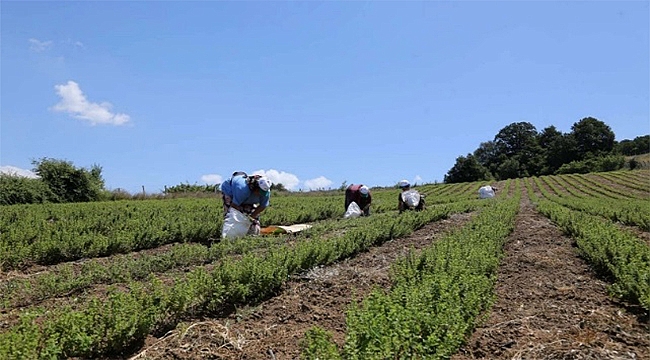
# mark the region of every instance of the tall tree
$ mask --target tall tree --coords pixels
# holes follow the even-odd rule
[[[615,144],[615,148],[618,153],[629,156],[634,155],[639,155],[643,154],[650,153],[650,135],[643,136],[639,136],[632,140],[626,139],[619,142]]]
[[[462,156],[458,157],[454,165],[444,177],[444,182],[449,183],[470,182],[482,180],[489,180],[491,176],[488,170],[480,164],[475,156],[468,153],[466,157]]]
[[[575,142],[573,138],[567,134],[564,134],[556,129],[555,126],[550,126],[544,129],[543,129],[539,136],[539,142],[542,152],[544,161],[540,174],[548,175],[549,174],[554,174],[562,165],[575,160]]]
[[[538,133],[535,127],[531,124],[527,122],[517,122],[509,125],[500,130],[495,137],[494,141],[499,159],[502,159],[495,174],[497,178],[504,179],[518,177],[523,177],[539,173],[542,164],[542,152],[538,142]],[[507,166],[502,165],[508,160]]]
[[[498,149],[494,141],[489,141],[487,142],[482,142],[479,147],[475,150],[473,154],[476,158],[479,163],[488,170],[492,174],[496,173],[496,171],[500,163],[504,161],[505,155],[500,156]]]
[[[577,156],[577,160],[582,160],[590,157],[607,154],[611,152],[614,146],[615,139],[615,135],[611,128],[603,122],[592,117],[588,117],[582,119],[573,125],[571,135],[574,139],[576,143]]]

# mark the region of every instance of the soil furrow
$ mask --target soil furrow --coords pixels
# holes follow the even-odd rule
[[[150,337],[140,352],[142,359],[204,359],[208,358],[229,359],[298,359],[300,351],[299,342],[307,330],[317,325],[333,333],[334,339],[339,345],[343,344],[345,333],[345,311],[354,299],[361,299],[377,287],[387,289],[390,285],[388,273],[389,267],[399,256],[403,256],[411,249],[418,250],[427,246],[447,232],[460,227],[470,220],[471,214],[456,214],[447,219],[429,224],[409,236],[387,242],[355,257],[331,266],[318,268],[289,281],[278,295],[254,307],[243,308],[223,319],[198,319],[189,325],[189,330],[183,332],[179,328],[161,339]]]
[[[650,336],[647,314],[638,308],[624,305],[607,295],[607,283],[597,277],[591,269],[579,255],[573,241],[567,237],[547,219],[535,211],[529,199],[524,197],[516,222],[516,226],[505,247],[506,255],[499,270],[496,288],[497,300],[483,324],[475,330],[465,346],[452,359],[456,360],[475,359],[650,359]]]

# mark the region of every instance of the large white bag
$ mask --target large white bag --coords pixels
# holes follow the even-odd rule
[[[416,208],[420,202],[421,197],[420,193],[416,190],[409,190],[401,193],[401,196],[403,201],[408,207],[412,208]]]
[[[354,218],[358,217],[362,215],[362,212],[359,206],[356,202],[351,202],[348,207],[344,215],[344,218]]]
[[[482,199],[489,198],[493,198],[495,195],[495,193],[491,186],[487,185],[480,188],[479,189],[479,197]]]
[[[252,223],[247,216],[234,208],[230,207],[227,214],[223,224],[221,239],[228,239],[226,238],[234,239],[240,237],[246,236],[248,233]]]

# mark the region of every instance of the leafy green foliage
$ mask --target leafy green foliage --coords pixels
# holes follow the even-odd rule
[[[43,253],[55,263],[68,256],[95,256],[97,249],[109,249],[109,254],[169,242],[189,242],[169,247],[167,252],[133,257],[115,256],[111,262],[91,261],[56,266],[59,271],[4,281],[0,287],[4,305],[19,305],[21,293],[34,300],[78,290],[93,283],[111,284],[107,295],[83,297],[69,306],[41,311],[34,305],[15,311],[21,320],[0,334],[0,359],[27,358],[31,359],[127,357],[129,348],[150,334],[176,325],[182,320],[245,304],[253,304],[275,294],[292,274],[345,259],[387,241],[403,236],[430,222],[444,219],[453,213],[479,210],[468,225],[451,233],[418,254],[412,253],[394,263],[390,271],[393,284],[389,292],[377,291],[348,311],[348,339],[340,351],[327,331],[317,328],[308,331],[302,342],[302,358],[321,359],[449,358],[472,330],[479,316],[494,300],[493,287],[505,237],[512,230],[521,192],[518,181],[508,181],[496,199],[476,200],[476,190],[484,183],[465,183],[421,186],[420,191],[428,196],[426,211],[396,215],[396,188],[373,192],[373,216],[342,221],[343,196],[335,192],[320,196],[296,194],[275,197],[263,221],[295,223],[298,219],[319,222],[288,243],[270,238],[245,238],[206,245],[188,243],[211,241],[221,224],[221,203],[212,199],[182,199],[157,201],[5,206],[0,214],[0,263],[17,265],[24,261],[34,261],[34,255]],[[611,291],[622,298],[648,306],[650,291],[647,286],[650,258],[647,246],[632,234],[621,230],[611,221],[623,221],[623,214],[648,213],[642,200],[622,193],[609,194],[581,175],[534,178],[534,182],[548,181],[549,188],[570,187],[572,191],[534,201],[547,208],[560,226],[577,239],[580,248],[595,267],[617,279]],[[611,173],[611,177],[644,189],[644,177],[630,171]],[[152,273],[183,266],[194,266],[191,270],[164,275],[164,282]]]
[[[301,354],[301,359],[310,360],[336,360],[341,358],[336,345],[332,340],[332,334],[319,327],[315,327],[307,331],[304,338],[301,342],[302,349]]]
[[[45,203],[58,200],[56,196],[42,180],[38,179],[33,179],[10,174],[0,174],[0,205],[28,204],[37,203]]]
[[[488,170],[482,165],[478,161],[474,155],[469,154],[465,157],[462,156],[456,159],[456,163],[444,177],[444,183],[452,183],[469,182],[481,180],[489,180],[491,176]]]
[[[219,188],[219,184],[215,184],[211,185],[207,184],[203,185],[184,183],[168,187],[166,185],[163,191],[164,194],[173,194],[196,193],[215,193]]]
[[[47,186],[54,195],[56,202],[84,202],[100,200],[104,186],[104,181],[101,175],[102,168],[97,165],[93,165],[90,170],[76,167],[70,162],[66,161],[47,158],[33,161],[34,171]]]
[[[622,152],[629,153],[640,151],[650,152],[650,135],[638,138],[632,143],[624,141],[616,148],[615,136],[610,127],[598,119],[587,117],[573,124],[571,133],[563,134],[553,126],[549,126],[539,133],[532,124],[525,122],[512,123],[499,131],[493,141],[484,142],[473,152],[477,165],[470,156],[457,158],[455,163],[445,177],[445,182],[469,182],[492,178],[499,180],[552,174],[609,171],[621,169],[625,164],[617,154]],[[630,169],[639,165],[635,162],[631,162]],[[487,176],[483,169],[488,172]]]
[[[573,161],[567,164],[562,165],[556,172],[556,174],[568,174],[575,173],[584,174],[592,172],[599,172],[614,171],[623,168],[625,161],[624,157],[619,155],[612,155],[614,154],[590,158],[579,161]]]
[[[578,160],[585,159],[591,156],[596,156],[610,153],[613,149],[615,140],[615,135],[611,128],[603,122],[592,117],[588,117],[582,119],[572,126],[572,135],[575,140]]]
[[[650,153],[650,135],[636,137],[632,140],[625,139],[617,143],[615,146],[616,151],[621,154],[630,156],[633,155],[638,155]]]

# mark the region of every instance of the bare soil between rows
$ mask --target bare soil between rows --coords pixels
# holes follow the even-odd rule
[[[307,330],[317,325],[333,333],[335,342],[340,345],[344,343],[345,329],[345,311],[354,299],[362,299],[375,288],[386,289],[390,286],[388,271],[391,264],[399,257],[405,255],[411,250],[418,250],[430,245],[434,241],[453,229],[459,228],[470,220],[471,214],[455,214],[446,219],[428,224],[421,229],[406,237],[389,241],[362,254],[330,266],[317,268],[294,278],[285,284],[278,295],[254,307],[242,308],[225,318],[215,319],[198,319],[188,325],[189,330],[176,330],[161,339],[150,337],[139,353],[139,359],[298,359],[300,352],[300,341]]]
[[[535,211],[527,197],[522,202],[513,233],[508,238],[495,289],[497,301],[452,360],[479,359],[650,359],[650,331],[647,314],[642,309],[619,302],[607,294],[607,283],[593,271],[580,256],[573,240],[565,236],[547,219]],[[406,237],[388,242],[356,257],[331,266],[318,268],[288,281],[278,295],[253,307],[242,308],[224,318],[196,319],[160,338],[150,336],[142,348],[130,358],[147,359],[299,359],[300,341],[307,330],[317,325],[331,332],[338,346],[343,345],[345,334],[345,312],[352,301],[362,299],[375,288],[387,289],[391,283],[387,272],[391,263],[411,249],[421,249],[450,231],[463,225],[470,219],[470,214],[457,214],[445,220],[432,223]]]
[[[650,333],[648,325],[648,314],[641,309],[618,302],[607,294],[607,283],[598,277],[580,256],[573,240],[565,236],[547,219],[534,210],[528,199],[523,199],[514,230],[509,237],[504,250],[506,255],[499,269],[495,291],[497,299],[483,324],[477,327],[465,346],[451,359],[455,360],[478,359],[650,359]]]

